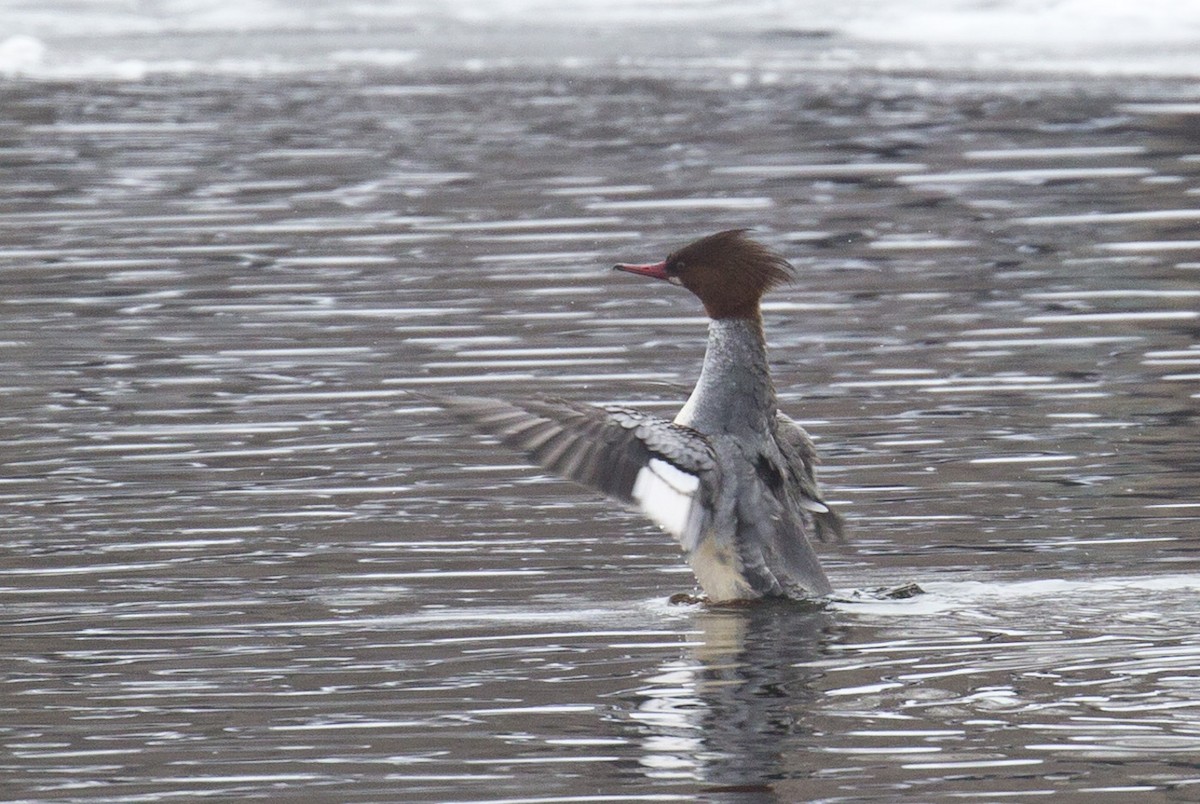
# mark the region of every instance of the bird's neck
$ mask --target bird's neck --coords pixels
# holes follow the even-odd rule
[[[707,348],[700,377],[688,401],[675,419],[676,423],[688,426],[707,434],[763,433],[775,415],[776,399],[768,368],[765,339],[761,316],[757,313],[752,317],[721,318],[710,321]]]

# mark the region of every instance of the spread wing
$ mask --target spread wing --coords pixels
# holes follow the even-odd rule
[[[796,505],[811,515],[814,527],[814,537],[823,543],[832,540],[840,542],[845,540],[841,518],[827,506],[815,476],[815,466],[820,460],[809,434],[797,423],[780,411],[776,412],[776,441],[786,465],[786,480]]]
[[[517,403],[481,397],[452,397],[433,400],[466,422],[526,455],[548,470],[638,508],[677,539],[685,550],[691,551],[706,530],[713,516],[712,503],[717,465],[711,445],[705,437],[694,430],[636,410],[614,406],[599,407],[555,399],[536,399]]]

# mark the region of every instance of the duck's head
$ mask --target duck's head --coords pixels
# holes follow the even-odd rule
[[[760,300],[767,291],[792,278],[792,268],[781,255],[746,236],[746,229],[731,229],[709,235],[673,252],[663,262],[642,264],[617,264],[614,269],[663,280],[686,288],[699,298],[711,319],[758,317]]]

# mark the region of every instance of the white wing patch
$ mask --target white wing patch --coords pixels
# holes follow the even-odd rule
[[[700,479],[658,458],[651,458],[648,464],[639,471],[632,490],[632,496],[646,515],[657,524],[675,536],[687,550],[693,546],[685,543],[686,532],[691,516]]]

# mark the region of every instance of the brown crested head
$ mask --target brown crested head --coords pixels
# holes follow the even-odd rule
[[[753,318],[759,315],[759,301],[768,290],[792,278],[792,268],[781,255],[746,236],[746,229],[731,229],[704,237],[670,254],[663,262],[643,265],[617,264],[616,269],[664,280],[684,287],[700,298],[710,318]]]

